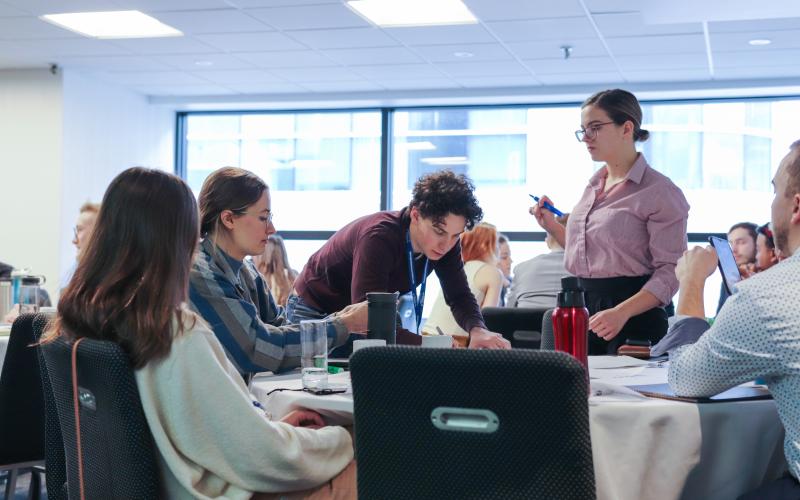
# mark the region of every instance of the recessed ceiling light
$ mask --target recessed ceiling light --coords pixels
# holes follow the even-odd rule
[[[463,24],[474,24],[478,21],[461,0],[352,0],[347,2],[349,7],[372,23],[382,27],[400,27]]]
[[[773,42],[769,39],[750,39],[748,43],[753,46],[762,46],[771,44]]]
[[[205,67],[212,66],[213,64],[213,62],[212,61],[204,60],[199,60],[194,63],[196,66]]]
[[[94,12],[51,14],[41,16],[41,19],[61,27],[89,37],[105,39],[126,38],[137,38],[183,36],[182,32],[163,23],[154,18],[136,10],[114,11]]]
[[[474,54],[470,52],[462,51],[464,52],[454,52],[453,55],[458,58],[470,58],[474,56]]]
[[[434,157],[422,158],[420,162],[431,165],[443,166],[454,165],[465,165],[469,164],[468,158],[464,156],[456,156],[452,157]]]

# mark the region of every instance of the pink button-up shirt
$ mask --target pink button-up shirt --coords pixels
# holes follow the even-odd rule
[[[601,278],[652,275],[643,288],[657,297],[663,305],[667,305],[678,289],[679,284],[675,274],[676,262],[687,248],[687,222],[689,206],[681,190],[667,177],[651,168],[641,153],[624,180],[604,193],[607,171],[605,166],[593,175],[580,200],[571,213],[567,224],[565,266],[570,273],[583,278]]]

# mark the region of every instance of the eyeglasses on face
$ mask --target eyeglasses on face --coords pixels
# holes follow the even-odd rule
[[[596,123],[591,125],[587,128],[582,127],[574,132],[577,140],[582,143],[586,139],[592,140],[596,137],[599,131],[603,126],[614,123],[612,120],[608,122]]]

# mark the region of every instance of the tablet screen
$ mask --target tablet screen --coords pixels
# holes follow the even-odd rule
[[[735,290],[735,284],[741,280],[741,275],[731,248],[727,240],[717,237],[711,236],[709,241],[715,249],[719,260],[719,268],[722,275],[723,281],[729,293],[732,294]]]

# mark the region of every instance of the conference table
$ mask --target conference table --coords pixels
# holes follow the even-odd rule
[[[590,358],[591,393],[589,397],[590,430],[598,498],[611,500],[672,499],[732,499],[780,476],[787,468],[783,453],[784,431],[773,400],[706,403],[701,404],[646,397],[632,390],[629,386],[666,383],[668,363],[640,361],[625,357],[598,356]],[[283,375],[262,375],[255,377],[250,387],[275,420],[294,409],[305,408],[319,411],[331,425],[348,425],[353,423],[353,402],[351,393],[320,396],[300,391],[302,385],[299,371]],[[349,372],[329,376],[331,383],[349,383]]]

